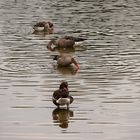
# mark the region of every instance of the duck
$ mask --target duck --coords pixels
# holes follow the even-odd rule
[[[68,110],[70,104],[73,102],[74,98],[73,97],[69,95],[68,86],[68,82],[64,81],[62,82],[61,83],[58,90],[54,91],[52,99],[53,103],[57,106],[58,109],[61,105],[62,106],[66,105]]]
[[[54,60],[58,61],[57,62],[57,65],[60,67],[67,67],[73,64],[76,66],[76,70],[79,70],[80,68],[80,66],[77,62],[74,57],[69,54],[64,53],[59,55],[54,55],[53,61]]]
[[[47,48],[52,51],[55,49],[51,47],[53,46],[51,45],[54,45],[56,47],[60,47],[65,48],[74,47],[78,41],[79,42],[86,40],[85,39],[80,37],[66,36],[63,37],[58,39],[53,39],[50,41],[49,42],[47,45]]]
[[[43,21],[39,22],[38,22],[33,26],[34,32],[34,33],[38,33],[43,32],[43,33],[52,34],[54,29],[53,24],[54,23],[52,23],[48,21],[49,22]]]

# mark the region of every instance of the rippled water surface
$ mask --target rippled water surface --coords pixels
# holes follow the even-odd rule
[[[54,139],[80,140],[134,140],[140,140],[140,48],[140,0],[54,0],[1,0],[0,3],[0,91],[0,140],[47,140]],[[80,65],[80,70],[76,73],[72,67],[64,68],[58,68],[52,58],[53,54],[58,54],[59,52],[51,52],[45,47],[50,39],[60,37],[65,35],[81,36],[86,39],[81,46],[68,50],[76,59]],[[53,91],[57,89],[62,80],[68,81],[70,93],[75,99],[69,110],[64,109],[56,109],[51,100]],[[32,34],[32,27],[37,21],[52,21],[54,24],[54,34],[48,35],[38,35]]]

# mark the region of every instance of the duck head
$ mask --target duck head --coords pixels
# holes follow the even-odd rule
[[[56,41],[57,40],[53,39],[50,41],[49,42],[47,45],[48,50],[53,51],[56,49],[52,47],[52,45],[56,45]]]
[[[53,23],[49,22],[46,22],[45,26],[44,24],[44,31],[50,33],[50,34],[53,33]]]
[[[59,89],[64,89],[68,90],[68,83],[65,81],[61,83],[59,87]]]

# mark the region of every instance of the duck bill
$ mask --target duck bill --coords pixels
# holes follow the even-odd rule
[[[80,65],[78,64],[76,66],[78,71],[80,69]]]

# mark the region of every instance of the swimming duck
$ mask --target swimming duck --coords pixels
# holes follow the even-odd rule
[[[58,55],[54,55],[53,61],[54,60],[56,60],[58,65],[59,66],[64,67],[71,66],[69,65],[74,64],[75,65],[77,70],[81,68],[80,67],[78,63],[76,61],[70,54],[62,54]]]
[[[33,26],[34,32],[35,33],[42,32],[50,34],[54,33],[53,32],[53,23],[49,22],[41,21],[43,22],[39,22],[37,23]]]
[[[68,110],[69,107],[69,103],[70,105],[73,101],[74,100],[72,96],[69,95],[68,87],[68,83],[66,82],[62,82],[60,85],[58,90],[54,91],[52,99],[53,103],[59,108],[59,106],[63,106],[66,105]]]
[[[48,44],[47,47],[48,49],[53,51],[53,48],[50,46],[55,45],[57,47],[61,47],[65,48],[72,47],[77,43],[75,42],[80,42],[86,40],[84,38],[78,37],[66,36],[61,38],[54,40],[56,39],[52,39]]]

